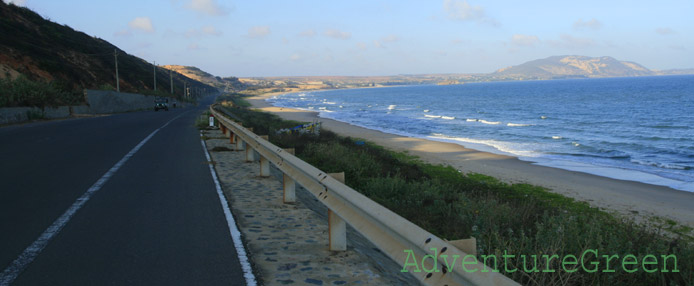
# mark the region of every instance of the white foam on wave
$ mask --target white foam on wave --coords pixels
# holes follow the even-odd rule
[[[507,126],[512,127],[522,127],[533,126],[532,124],[528,124],[512,123],[507,123]]]
[[[480,122],[485,124],[494,125],[498,125],[502,123],[498,121],[493,121],[481,120],[477,120]]]
[[[517,143],[508,142],[493,140],[489,139],[489,140],[466,138],[462,137],[451,137],[434,133],[426,138],[439,141],[450,142],[459,144],[469,148],[492,153],[515,156],[521,158],[533,158],[538,157],[542,154],[534,151],[522,150],[516,147]]]
[[[441,116],[442,119],[450,120],[454,120],[455,118],[456,117],[446,116]]]
[[[428,109],[423,110],[424,113],[427,113],[431,111]]]
[[[440,118],[443,116],[437,115],[430,115],[426,114],[428,115],[424,115],[425,117],[432,118]]]
[[[645,160],[636,159],[632,159],[631,162],[637,164],[646,166],[650,166],[659,168],[677,170],[687,170],[690,169],[686,166],[670,163],[662,163]]]
[[[561,139],[564,137],[558,136],[552,136],[551,138],[555,140]]]
[[[387,109],[390,110],[394,110],[395,109],[397,105],[389,105]]]
[[[479,120],[477,119],[473,119],[469,118],[465,120],[468,122],[475,122]]]

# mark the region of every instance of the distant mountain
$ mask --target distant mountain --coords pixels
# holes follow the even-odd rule
[[[142,59],[131,55],[106,41],[75,30],[65,25],[61,25],[47,20],[29,9],[0,1],[0,54],[0,79],[15,79],[22,76],[31,81],[40,82],[57,86],[79,96],[83,89],[116,89],[115,72],[115,59],[114,52],[118,54],[118,64],[120,89],[124,92],[153,93],[154,85],[154,66]],[[174,96],[183,97],[183,84],[187,81],[190,88],[214,90],[212,86],[173,72]],[[156,75],[158,92],[170,93],[170,76],[169,71],[159,67]],[[18,105],[35,104],[9,100],[8,106]],[[7,91],[0,91],[0,96],[6,96]]]
[[[671,69],[667,70],[661,70],[653,71],[658,75],[694,75],[694,69]]]
[[[190,66],[172,65],[166,65],[162,68],[170,69],[181,74],[185,75],[185,76],[215,87],[228,91],[235,91],[243,89],[247,86],[235,77],[223,77],[215,76],[199,69],[199,68]]]
[[[563,56],[554,56],[548,58],[536,60],[498,70],[489,75],[496,78],[503,77],[513,79],[545,79],[568,78],[579,78],[584,77],[588,78],[603,77],[622,77],[645,76],[656,75],[656,73],[634,62],[620,61],[610,57]]]

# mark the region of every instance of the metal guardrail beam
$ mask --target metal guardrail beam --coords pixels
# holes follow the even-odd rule
[[[514,281],[486,266],[475,259],[474,263],[465,259],[467,254],[446,241],[428,232],[333,178],[331,176],[278,147],[229,119],[211,105],[210,110],[223,126],[234,134],[238,151],[244,148],[251,148],[260,154],[262,160],[272,163],[284,174],[285,181],[289,179],[299,184],[311,193],[331,211],[368,239],[381,250],[424,284],[433,285],[519,285]],[[417,267],[411,266],[416,263]]]

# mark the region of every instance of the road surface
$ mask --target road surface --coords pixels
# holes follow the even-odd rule
[[[23,285],[244,285],[245,281],[230,232],[194,122],[206,105],[198,107],[172,109],[168,111],[146,111],[98,117],[34,123],[0,128],[0,276],[0,284]]]

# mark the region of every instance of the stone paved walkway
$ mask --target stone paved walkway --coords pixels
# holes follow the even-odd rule
[[[370,242],[348,227],[348,251],[336,252],[328,250],[328,234],[327,211],[310,193],[297,185],[297,204],[282,204],[282,194],[281,173],[273,168],[273,176],[266,178],[259,177],[259,162],[245,163],[245,152],[221,151],[219,147],[234,148],[219,130],[204,131],[207,147],[213,159],[218,176],[242,234],[259,281],[263,285],[420,285],[417,281],[405,273],[400,272],[401,268],[373,246]]]

